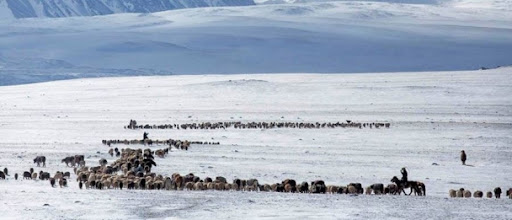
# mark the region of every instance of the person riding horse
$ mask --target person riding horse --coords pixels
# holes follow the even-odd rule
[[[407,187],[408,181],[408,173],[405,167],[404,166],[401,170],[402,177],[400,181],[401,181],[401,183],[405,186],[403,187]]]

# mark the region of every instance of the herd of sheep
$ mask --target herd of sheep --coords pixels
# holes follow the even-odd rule
[[[326,185],[323,180],[318,180],[300,183],[292,179],[286,179],[280,182],[271,184],[262,184],[256,179],[234,179],[231,183],[223,176],[201,178],[191,173],[186,175],[175,173],[170,176],[158,175],[150,171],[152,167],[156,165],[153,155],[164,158],[168,153],[168,148],[154,151],[150,149],[133,149],[127,148],[120,151],[116,148],[115,152],[121,157],[109,165],[106,159],[99,159],[99,166],[89,167],[85,165],[84,155],[77,155],[66,157],[61,161],[70,167],[74,167],[74,172],[77,176],[76,180],[80,189],[117,189],[164,190],[207,190],[230,191],[250,191],[273,192],[329,194],[374,194],[378,195],[389,194],[393,195],[400,194],[405,191],[399,184],[391,183],[387,185],[377,183],[364,188],[361,183],[350,183],[346,185]],[[52,177],[48,172],[41,171],[37,173],[31,167],[29,171],[23,172],[23,179],[37,179],[49,181],[51,186],[55,187],[57,183],[61,187],[66,187],[71,176],[70,172],[57,171]],[[484,195],[482,191],[476,191],[472,194],[469,190],[462,189],[449,191],[450,197],[470,198],[471,196],[481,199]],[[9,175],[8,168],[0,172],[0,179],[4,179]],[[495,198],[500,198],[502,191],[498,186],[494,191]],[[419,189],[411,187],[411,191],[423,196],[420,185]],[[506,191],[506,196],[512,199],[512,188]],[[37,156],[33,163],[39,162],[45,156]],[[493,192],[487,192],[486,197],[492,198]],[[15,173],[16,181],[19,174]]]
[[[223,176],[201,178],[191,173],[184,175],[177,173],[167,176],[159,175],[151,171],[153,166],[157,165],[154,159],[154,155],[163,159],[173,147],[187,151],[191,144],[220,144],[216,142],[209,142],[172,140],[150,140],[145,132],[143,140],[102,140],[103,145],[122,144],[128,145],[141,144],[148,146],[157,145],[168,145],[169,147],[153,151],[149,149],[127,149],[110,148],[108,153],[117,159],[109,165],[107,160],[103,158],[99,160],[99,166],[86,167],[84,154],[65,157],[60,161],[68,167],[74,167],[74,172],[77,176],[76,180],[80,189],[124,189],[171,190],[196,190],[249,191],[303,193],[336,194],[398,194],[405,193],[405,188],[410,188],[409,196],[414,191],[415,195],[426,196],[425,183],[414,181],[401,181],[395,175],[389,184],[376,183],[364,188],[361,183],[350,183],[346,185],[327,185],[321,180],[298,182],[292,179],[286,179],[280,182],[271,184],[262,184],[256,179],[235,179],[230,182]],[[322,123],[252,122],[248,123],[234,122],[202,123],[163,125],[137,125],[136,120],[131,120],[128,129],[222,129],[231,127],[242,129],[302,128],[321,128],[350,127],[361,128],[365,127],[374,128],[389,128],[390,123],[355,123],[351,121],[344,123]],[[66,187],[71,176],[70,172],[57,172],[52,176],[47,172],[42,171],[38,173],[32,168],[23,172],[23,179],[38,179],[50,182],[53,188],[58,183],[60,187]],[[473,197],[481,199],[484,195],[482,191],[475,191],[472,195],[471,191],[462,188],[458,190],[449,190],[449,196],[467,198]],[[37,156],[33,162],[46,168],[46,156]],[[491,199],[494,193],[495,198],[500,198],[502,191],[498,186],[493,192],[487,192],[486,196]],[[4,168],[0,173],[0,179],[5,179],[9,176],[8,169]],[[506,191],[506,196],[512,199],[512,188]],[[13,176],[18,180],[18,173]]]
[[[170,147],[168,148],[174,147],[177,149],[188,150],[188,149],[192,144],[199,145],[220,145],[220,143],[218,142],[206,142],[200,141],[176,140],[172,139],[164,140],[154,140],[147,138],[146,139],[140,140],[135,139],[133,140],[126,140],[128,139],[120,140],[102,140],[102,144],[109,146],[116,144],[131,145],[141,145],[152,146],[153,144],[158,145],[167,145]]]
[[[472,194],[470,190],[467,190],[463,188],[458,189],[460,190],[455,190],[453,189],[449,190],[449,196],[452,198],[471,198],[472,196],[475,198],[482,198],[484,197],[484,193],[482,191],[478,190],[476,191]],[[502,190],[500,187],[495,187],[497,188],[494,188],[493,192],[489,191],[485,194],[487,198],[492,198],[493,196],[494,191],[494,195],[497,199],[501,198]],[[511,199],[512,199],[512,187],[505,192],[505,195]]]
[[[307,129],[334,128],[389,128],[391,123],[382,123],[378,122],[366,123],[355,122],[348,120],[345,122],[316,122],[312,123],[304,122],[249,122],[245,123],[241,122],[210,122],[196,123],[174,124],[152,125],[147,124],[139,126],[135,120],[130,120],[129,125],[124,127],[127,129],[225,129],[229,128],[242,129],[274,129],[278,128]]]

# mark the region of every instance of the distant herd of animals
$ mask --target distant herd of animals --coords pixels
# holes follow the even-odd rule
[[[339,128],[360,128],[358,129],[367,128],[390,128],[390,123],[383,123],[379,122],[365,123],[355,122],[348,120],[345,122],[313,122],[315,123],[307,122],[245,122],[247,123],[239,122],[209,122],[195,123],[175,124],[153,125],[146,124],[142,125],[137,124],[136,120],[130,120],[128,126],[123,127],[126,129],[197,129],[226,129],[230,128],[241,129],[273,129],[280,128],[303,129]]]
[[[158,145],[168,145],[170,150],[170,148],[174,147],[177,149],[186,150],[193,144],[198,145],[220,145],[220,142],[211,142],[180,140],[169,139],[167,140],[154,140],[147,138],[145,138],[141,140],[134,139],[136,140],[102,140],[102,144],[109,146],[116,144],[133,145],[141,145],[152,146],[153,144]]]
[[[123,148],[125,149],[109,148],[108,155],[118,158],[109,165],[107,159],[101,158],[98,162],[98,166],[86,166],[85,155],[76,155],[65,157],[60,162],[73,169],[79,189],[105,189],[174,190],[201,190],[277,192],[298,193],[333,194],[368,194],[383,195],[388,194],[392,195],[409,195],[426,196],[426,187],[424,183],[417,181],[408,181],[407,176],[407,171],[402,167],[402,180],[395,176],[391,179],[389,184],[377,183],[364,187],[359,183],[350,183],[346,185],[326,185],[323,180],[305,181],[300,183],[292,179],[286,179],[280,182],[268,184],[262,184],[256,179],[242,179],[236,178],[230,182],[223,176],[201,178],[191,173],[184,175],[175,173],[170,176],[159,175],[151,171],[153,166],[157,166],[154,156],[164,159],[172,148],[187,150],[193,144],[205,144],[218,145],[218,142],[185,141],[172,139],[164,140],[152,140],[148,138],[148,133],[144,132],[143,140],[102,140],[103,144],[111,147],[112,144],[139,145],[151,146],[156,145],[169,145],[165,148],[156,150]],[[319,128],[350,127],[389,128],[389,123],[356,123],[349,121],[345,123],[317,123],[253,122],[249,123],[231,122],[181,124],[157,126],[137,125],[136,120],[130,120],[129,129],[164,129],[168,128],[185,129],[225,129],[231,127],[242,129],[252,129],[259,128],[263,129],[280,128]],[[32,167],[28,171],[24,171],[22,178],[28,180],[42,180],[50,182],[51,187],[67,187],[71,176],[70,172],[57,171],[53,176],[41,170],[38,174]],[[475,191],[473,195],[469,190],[462,188],[458,190],[449,190],[449,197],[467,198],[471,197],[480,198],[484,195],[482,191]],[[32,161],[39,167],[46,167],[46,156],[38,156]],[[486,196],[491,199],[493,195],[497,198],[501,197],[502,192],[500,187],[496,187],[493,192],[487,192]],[[8,168],[0,172],[0,179],[5,179],[9,175]],[[464,166],[467,159],[466,153],[461,150],[461,161]],[[512,200],[512,187],[504,193]],[[18,173],[14,173],[14,179],[18,180]],[[411,189],[408,194],[404,189]]]

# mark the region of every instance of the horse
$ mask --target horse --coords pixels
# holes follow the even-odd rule
[[[424,196],[426,196],[426,188],[424,183],[417,181],[411,181],[403,182],[399,180],[395,175],[391,180],[391,182],[395,183],[398,187],[398,190],[394,194],[398,193],[400,195],[402,191],[406,195],[405,188],[411,188],[411,190],[409,194],[407,195],[411,195],[414,189],[415,195]]]
[[[38,167],[40,166],[40,163],[43,163],[43,167],[46,167],[45,163],[46,159],[45,156],[38,156],[33,160],[35,164],[36,162]]]

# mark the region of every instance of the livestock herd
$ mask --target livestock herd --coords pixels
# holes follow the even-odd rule
[[[471,198],[472,196],[475,198],[481,198],[485,197],[483,191],[477,190],[472,194],[471,191],[463,188],[458,189],[460,190],[449,189],[449,196],[452,198]],[[491,191],[487,191],[485,195],[486,195],[487,198],[492,198],[493,196],[493,192],[496,199],[500,199],[501,198],[502,190],[500,187],[496,187],[491,193]],[[508,197],[512,200],[512,187],[505,192],[506,197]]]
[[[322,179],[309,182],[305,181],[300,183],[292,179],[286,179],[278,183],[262,184],[256,179],[235,179],[230,182],[224,177],[220,176],[213,178],[209,177],[201,178],[191,173],[184,175],[177,173],[167,176],[159,175],[151,171],[153,166],[157,166],[153,155],[163,158],[168,154],[169,148],[152,151],[151,149],[134,149],[126,148],[119,151],[116,147],[115,151],[119,158],[109,165],[107,160],[103,158],[98,161],[99,166],[86,167],[84,154],[65,157],[60,161],[68,167],[74,167],[74,172],[77,176],[76,180],[80,189],[96,189],[103,190],[107,189],[152,190],[192,190],[201,191],[206,190],[229,191],[250,191],[323,194],[368,194],[383,195],[387,194],[394,195],[404,193],[406,188],[410,188],[409,196],[414,192],[415,195],[426,196],[426,188],[424,183],[416,181],[409,181],[402,183],[395,175],[389,184],[376,183],[363,188],[362,183],[350,183],[346,185],[326,185]],[[23,172],[23,179],[36,180],[36,179],[48,181],[53,188],[57,183],[61,187],[67,187],[71,176],[70,172],[57,171],[53,176],[42,170],[38,173],[31,169]],[[456,190],[449,190],[449,197],[455,197],[468,198],[472,197],[483,198],[483,191],[475,191],[473,195],[469,190],[462,189]],[[9,176],[8,169],[4,168],[0,173],[0,179],[4,179]],[[34,159],[34,163],[43,163],[47,159],[43,156],[38,156]],[[498,186],[494,191],[495,198],[500,198],[502,191]],[[512,199],[512,188],[506,191],[506,196]],[[485,195],[492,199],[493,193],[489,191]],[[14,180],[18,179],[17,172]]]
[[[405,189],[399,184],[391,183],[386,186],[381,183],[373,184],[364,189],[361,183],[350,183],[346,185],[326,185],[323,180],[318,180],[299,183],[292,179],[283,180],[282,182],[270,184],[262,184],[256,179],[235,179],[229,183],[225,177],[219,176],[213,178],[207,177],[203,179],[191,173],[186,175],[182,175],[175,173],[170,176],[164,176],[151,172],[151,168],[156,165],[153,155],[158,155],[158,151],[153,151],[150,149],[121,149],[121,156],[108,166],[107,159],[99,159],[99,166],[91,167],[84,166],[83,160],[83,155],[78,155],[64,158],[62,162],[75,166],[74,171],[77,176],[76,180],[80,189],[84,187],[87,189],[121,189],[171,190],[200,190],[241,191],[284,192],[291,193],[346,194],[400,194]],[[55,181],[59,181],[61,187],[66,186],[69,173],[57,172],[52,178],[46,172],[44,180],[49,180],[51,185],[55,186]],[[411,187],[411,191],[420,194],[422,192],[416,192],[417,188]],[[169,151],[163,151],[165,155]],[[77,161],[69,161],[72,159]]]
[[[98,166],[86,166],[85,155],[79,155],[69,156],[62,159],[60,163],[65,163],[67,167],[72,167],[80,189],[109,189],[172,190],[207,190],[230,191],[250,191],[300,193],[331,194],[373,194],[380,195],[389,194],[394,195],[398,194],[426,196],[426,186],[423,182],[399,179],[395,176],[391,179],[389,184],[377,183],[364,187],[359,183],[351,183],[344,185],[326,185],[323,180],[319,180],[298,182],[292,179],[288,179],[275,183],[261,183],[256,179],[242,179],[236,178],[229,182],[225,177],[219,176],[202,178],[191,173],[184,175],[177,173],[167,176],[152,172],[152,167],[157,166],[154,156],[164,159],[172,148],[187,150],[193,144],[218,145],[218,142],[185,141],[172,139],[164,140],[154,140],[147,138],[147,133],[144,133],[144,140],[102,140],[103,144],[109,147],[114,144],[133,145],[143,145],[151,147],[155,145],[168,145],[168,147],[154,151],[150,149],[110,148],[108,152],[111,157],[116,156],[116,160],[109,164],[107,159],[101,158],[98,162]],[[224,129],[228,128],[245,129],[301,128],[311,129],[344,127],[355,128],[390,128],[390,123],[356,123],[351,121],[330,123],[264,122],[251,122],[247,123],[235,122],[229,122],[156,125],[137,125],[136,120],[130,120],[130,124],[124,128],[133,129]],[[23,179],[40,180],[49,181],[53,188],[58,183],[60,187],[67,187],[71,176],[70,172],[57,171],[53,176],[42,170],[38,173],[32,168],[23,172]],[[472,196],[471,191],[462,189],[449,191],[449,197],[461,197],[468,198]],[[46,167],[46,156],[38,156],[32,161],[39,166]],[[9,176],[8,169],[4,168],[0,173],[0,179],[5,179]],[[483,198],[483,191],[475,191],[472,197]],[[501,188],[497,187],[494,191],[495,198],[500,198]],[[506,191],[506,195],[512,199],[512,188]],[[489,191],[486,195],[490,199],[494,194]],[[404,192],[407,188],[411,189],[409,193]],[[18,173],[13,176],[18,180]]]
[[[350,120],[343,122],[272,122],[231,122],[209,122],[195,123],[173,124],[153,125],[147,124],[139,126],[135,120],[130,120],[129,125],[124,127],[126,129],[197,129],[226,129],[230,128],[241,129],[275,129],[279,128],[300,129],[310,129],[333,128],[360,128],[358,129],[367,128],[390,128],[390,123],[375,122],[367,123],[354,122]]]
[[[164,140],[154,140],[147,138],[140,140],[134,139],[136,140],[126,140],[128,139],[120,140],[102,140],[102,144],[109,146],[116,144],[131,145],[143,145],[152,146],[153,144],[158,145],[167,145],[170,147],[168,148],[175,147],[176,149],[187,150],[192,144],[199,145],[220,145],[220,143],[218,142],[207,142],[199,141],[177,140],[172,139]]]

